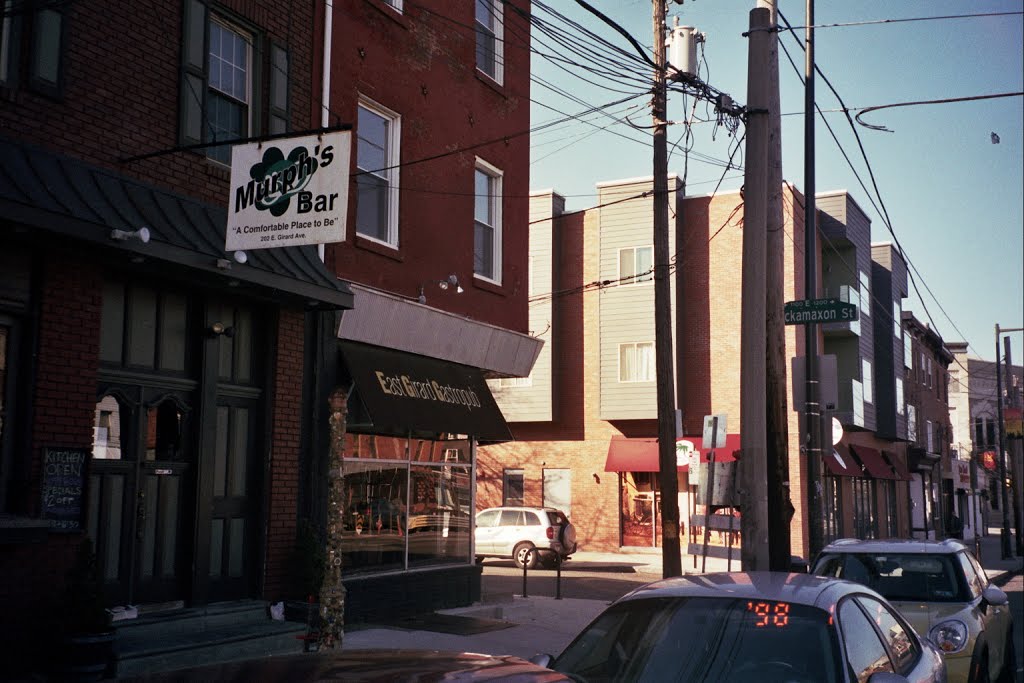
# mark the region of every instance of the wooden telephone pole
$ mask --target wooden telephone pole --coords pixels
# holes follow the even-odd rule
[[[654,63],[653,132],[653,217],[655,320],[655,344],[659,459],[663,564],[663,578],[681,576],[682,568],[678,495],[678,470],[676,465],[673,355],[672,346],[669,238],[667,130],[666,112],[667,89],[665,25],[666,7],[665,0],[653,0]]]

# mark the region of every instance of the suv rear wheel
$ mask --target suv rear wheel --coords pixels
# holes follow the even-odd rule
[[[539,562],[539,553],[532,543],[523,542],[516,545],[513,551],[513,558],[515,563],[518,568],[535,569]]]

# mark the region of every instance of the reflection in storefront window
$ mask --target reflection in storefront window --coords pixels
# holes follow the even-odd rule
[[[343,517],[343,564],[346,572],[382,571],[448,563],[467,563],[470,559],[470,542],[472,503],[471,469],[468,465],[471,451],[469,441],[409,441],[388,437],[349,434],[344,469],[345,493],[347,504]]]
[[[409,566],[450,562],[464,562],[469,555],[471,526],[470,521],[469,490],[470,472],[468,466],[437,466],[414,465],[411,469],[412,490],[409,523]]]
[[[92,457],[96,459],[111,459],[116,460],[122,458],[121,449],[121,413],[120,406],[116,398],[108,395],[103,397],[96,405],[94,421],[94,435]]]
[[[162,461],[174,461],[180,459],[183,412],[174,400],[169,398],[162,401],[157,405],[150,407],[147,412],[147,429],[145,459],[149,461],[157,460]]]

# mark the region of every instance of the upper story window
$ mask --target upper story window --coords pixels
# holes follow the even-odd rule
[[[865,273],[860,271],[860,309],[863,316],[870,316],[871,312],[871,300],[870,277]]]
[[[20,2],[16,0],[1,0],[2,14],[0,28],[0,86],[15,87],[24,74],[29,88],[45,95],[58,98],[62,93],[65,63],[64,52],[67,40],[67,3]],[[19,47],[26,42],[28,46],[27,61],[21,61],[24,54]]]
[[[476,0],[475,18],[476,38],[476,66],[478,70],[488,76],[499,84],[503,82],[503,4],[497,0]]]
[[[475,195],[474,214],[474,275],[497,283],[501,283],[501,250],[502,232],[501,217],[502,175],[501,171],[477,158],[475,171],[474,190]]]
[[[895,300],[893,303],[893,322],[894,336],[898,339],[900,338],[902,333],[901,318],[901,304],[899,300]]]
[[[647,246],[619,249],[619,283],[625,285],[649,281],[653,280],[653,247]]]
[[[863,400],[867,403],[873,403],[873,389],[872,366],[871,362],[867,360],[862,360]]]
[[[403,7],[403,0],[382,0],[384,4],[388,5],[397,11],[402,13]]]
[[[206,122],[209,129],[209,139],[214,141],[247,138],[251,132],[252,48],[252,36],[213,16],[209,24],[209,66]],[[208,149],[208,154],[210,158],[225,164],[230,164],[231,146],[225,145]]]
[[[398,244],[399,162],[400,116],[366,99],[361,99],[358,109],[357,136],[357,197],[356,234],[382,242],[397,248]]]
[[[194,145],[206,142],[245,139],[264,132],[261,114],[264,110],[270,115],[266,127],[272,133],[286,132],[289,127],[289,56],[286,48],[271,44],[263,45],[264,38],[256,29],[240,20],[217,11],[201,0],[186,0],[183,27],[181,77],[179,92],[179,144]],[[230,163],[230,145],[206,148],[206,157],[223,164]],[[259,73],[268,69],[268,78],[262,80]],[[260,87],[264,80],[269,88]]]
[[[655,380],[655,347],[654,342],[623,343],[619,347],[619,382],[649,382]]]
[[[895,386],[896,392],[896,412],[899,416],[904,414],[904,404],[905,400],[904,395],[904,384],[902,378],[896,378],[896,382]]]
[[[904,366],[909,369],[913,366],[912,338],[909,333],[904,335]]]

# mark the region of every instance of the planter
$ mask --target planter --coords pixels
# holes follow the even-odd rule
[[[99,633],[64,636],[60,641],[60,651],[55,659],[52,678],[61,681],[100,681],[111,673],[114,657],[114,646],[116,635],[115,630]]]

